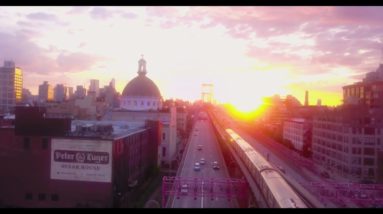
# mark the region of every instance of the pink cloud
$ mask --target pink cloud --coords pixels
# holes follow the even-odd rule
[[[60,71],[67,72],[77,72],[87,70],[87,69],[91,69],[94,64],[98,61],[102,59],[101,57],[91,55],[82,53],[72,53],[64,54],[66,53],[61,53],[57,58],[57,62],[58,68]]]
[[[54,21],[58,18],[53,14],[51,14],[43,12],[38,12],[36,13],[31,13],[27,15],[27,18],[35,20],[50,21]]]
[[[48,49],[44,49],[38,46],[30,40],[29,34],[22,31],[17,31],[14,35],[0,32],[0,53],[0,59],[7,60],[12,60],[26,72],[44,74],[52,72],[76,72],[89,69],[98,61],[103,59],[100,57],[82,53],[62,53],[55,59],[48,56],[51,51],[56,52],[57,50],[52,46]]]
[[[132,19],[137,18],[138,15],[137,14],[130,11],[124,10],[122,10],[116,7],[109,8],[101,7],[93,7],[90,12],[89,11],[91,17],[98,20],[105,20],[114,17],[115,15],[119,15],[124,18],[128,19]]]
[[[344,66],[356,69],[376,66],[366,61],[373,62],[371,59],[379,57],[376,51],[381,45],[381,43],[372,41],[372,37],[378,37],[383,35],[383,27],[376,24],[383,19],[383,7],[190,7],[188,11],[181,15],[176,8],[161,7],[159,8],[148,8],[150,15],[162,18],[162,27],[167,28],[175,27],[178,25],[188,25],[191,23],[200,23],[200,28],[206,28],[213,27],[219,24],[227,28],[227,32],[234,38],[249,39],[251,34],[255,33],[258,38],[268,39],[277,36],[281,36],[299,31],[304,32],[308,38],[314,39],[316,45],[310,48],[314,51],[313,57],[309,59],[313,66],[320,66],[327,69],[333,66]],[[270,48],[259,49],[250,45],[248,47],[248,55],[258,59],[265,60],[270,63],[274,62],[290,64],[298,67],[304,63],[300,57],[293,52],[302,48],[298,44],[294,46],[277,42],[269,42]],[[318,71],[312,69],[308,69],[301,72],[304,73],[313,73]],[[366,54],[358,54],[359,49],[370,51]],[[337,33],[330,31],[335,28],[344,30]],[[281,50],[281,53],[271,53],[272,50]],[[347,51],[350,55],[344,55]],[[364,27],[358,27],[360,25]]]
[[[102,19],[100,20],[104,19],[111,18],[114,14],[106,9],[101,7],[94,7],[90,12],[91,17],[97,19]]]

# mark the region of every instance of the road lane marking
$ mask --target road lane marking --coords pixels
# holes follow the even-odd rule
[[[202,193],[201,200],[201,208],[203,208],[203,185],[204,183],[202,179],[202,184],[201,189]]]

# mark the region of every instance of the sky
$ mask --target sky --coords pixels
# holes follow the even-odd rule
[[[164,99],[177,98],[194,101],[201,98],[201,83],[214,83],[214,96],[217,101],[223,103],[229,102],[242,109],[250,109],[260,104],[262,97],[277,94],[284,96],[290,93],[303,103],[305,90],[309,91],[311,104],[316,104],[317,99],[321,99],[323,105],[339,105],[342,101],[342,86],[360,81],[366,73],[376,70],[383,58],[383,7],[310,7],[304,6],[240,7],[226,7],[222,6],[208,7],[73,7],[6,7],[0,7],[0,61],[13,60],[18,67],[22,68],[24,76],[24,87],[37,94],[39,84],[47,80],[51,85],[62,84],[73,87],[82,85],[88,88],[90,79],[99,79],[102,86],[107,85],[113,77],[116,81],[116,90],[121,92],[127,83],[137,75],[138,62],[142,54],[147,62],[147,76],[157,84]]]

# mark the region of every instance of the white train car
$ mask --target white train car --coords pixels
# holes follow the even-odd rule
[[[280,173],[261,155],[248,143],[232,130],[227,128],[226,131],[229,135],[231,139],[232,144],[235,151],[240,157],[243,162],[246,166],[252,176],[256,181],[265,198],[267,205],[271,208],[308,208],[303,201],[286,181]]]

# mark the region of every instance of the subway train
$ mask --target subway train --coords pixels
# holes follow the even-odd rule
[[[256,181],[261,192],[264,197],[269,208],[307,208],[307,206],[298,195],[286,181],[283,177],[278,170],[277,170],[261,155],[248,143],[232,130],[227,128],[226,131],[229,136],[235,151],[246,166],[251,175]]]

